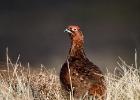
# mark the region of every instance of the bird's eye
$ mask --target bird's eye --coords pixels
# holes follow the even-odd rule
[[[72,30],[77,31],[77,29],[75,28]]]

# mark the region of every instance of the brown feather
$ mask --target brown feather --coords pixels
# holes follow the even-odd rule
[[[82,96],[83,96],[87,91],[89,95],[97,96],[101,96],[104,95],[105,91],[104,78],[102,73],[100,69],[94,64],[90,61],[88,59],[85,54],[83,46],[84,42],[84,38],[83,34],[78,26],[68,26],[68,28],[67,28],[71,33],[70,32],[71,43],[71,47],[69,53],[69,54],[66,61],[62,66],[60,73],[60,80],[62,84],[62,85],[67,91],[71,91],[71,87],[70,78],[71,76],[72,85],[74,88],[74,97],[78,98]],[[71,70],[69,74],[69,68]],[[76,29],[75,31],[73,30]],[[70,73],[70,76],[69,75]]]

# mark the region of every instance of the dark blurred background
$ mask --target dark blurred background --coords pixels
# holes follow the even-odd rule
[[[67,34],[63,32],[66,26],[71,24],[74,25],[79,25],[85,36],[85,50],[87,55],[89,59],[99,66],[101,66],[102,70],[113,68],[116,66],[116,61],[118,60],[118,56],[122,57],[129,64],[134,63],[134,57],[135,49],[137,49],[139,57],[140,45],[140,0],[133,0],[129,1],[123,0],[71,0],[68,1],[64,0],[1,0],[0,3],[0,61],[5,61],[5,48],[8,47],[9,49],[9,54],[12,60],[16,60],[17,55],[21,53],[21,60],[23,64],[30,62],[32,66],[38,66],[43,63],[46,66],[51,68],[56,67],[58,70],[65,60],[69,50],[70,44],[69,38]]]

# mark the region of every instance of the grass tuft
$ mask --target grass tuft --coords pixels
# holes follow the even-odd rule
[[[26,68],[21,65],[19,61],[20,55],[18,56],[17,61],[13,64],[8,55],[8,48],[7,51],[7,69],[5,70],[0,70],[0,100],[70,100],[68,99],[73,100],[75,99],[69,95],[62,89],[60,84],[59,77],[54,70],[47,69],[45,66],[41,65],[40,70],[36,70],[30,69],[29,63]],[[118,67],[114,70],[114,74],[108,71],[105,75],[106,82],[105,83],[107,87],[106,96],[106,100],[140,100],[140,69],[138,69],[137,61],[137,57],[135,53],[135,64],[130,66],[125,63],[121,58],[119,58]],[[93,98],[89,98],[89,100],[94,100]]]

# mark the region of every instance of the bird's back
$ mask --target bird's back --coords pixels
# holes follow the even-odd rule
[[[72,82],[72,87],[74,87],[74,95],[77,97],[84,95],[87,92],[89,92],[89,94],[93,95],[95,91],[96,92],[98,92],[93,90],[95,89],[91,89],[96,87],[96,85],[97,85],[101,87],[98,91],[101,92],[98,94],[102,95],[103,94],[101,89],[103,88],[104,84],[103,85],[104,78],[103,78],[101,70],[95,65],[86,58],[76,58],[72,57],[70,58],[63,64],[60,74],[60,79],[63,84],[63,85],[67,90],[71,90],[71,84]],[[71,77],[71,81],[70,83],[70,79]]]

